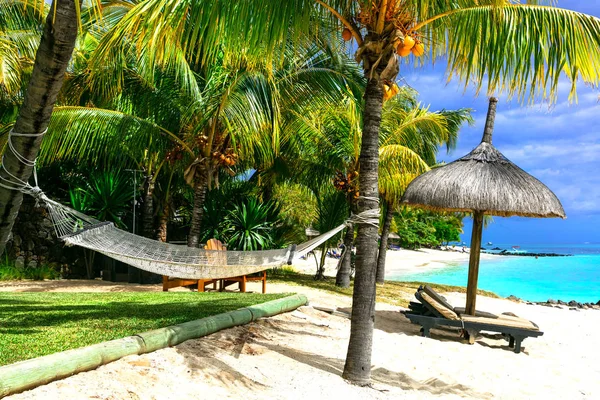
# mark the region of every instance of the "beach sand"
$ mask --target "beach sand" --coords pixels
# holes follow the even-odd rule
[[[386,277],[391,276],[400,276],[404,273],[411,273],[422,272],[433,269],[446,267],[450,264],[461,264],[469,261],[469,253],[464,253],[456,251],[445,251],[429,249],[411,250],[402,249],[400,250],[388,250],[386,256]],[[315,259],[312,255],[303,260],[298,260],[294,262],[294,268],[304,273],[309,273],[314,274],[317,269]],[[335,276],[337,268],[338,259],[326,257],[325,275],[330,276]],[[504,256],[481,253],[481,260],[493,259]],[[318,260],[320,259],[318,250],[315,251]]]
[[[83,373],[7,398],[12,399],[336,399],[429,399],[433,398],[520,399],[600,399],[600,367],[596,355],[599,342],[597,333],[600,328],[600,311],[590,310],[574,311],[482,297],[478,297],[477,308],[498,313],[508,311],[536,322],[544,333],[543,337],[525,340],[522,354],[514,354],[498,335],[488,334],[478,337],[474,345],[465,344],[454,331],[432,330],[432,338],[419,337],[419,327],[411,324],[400,312],[401,308],[385,304],[377,304],[372,363],[372,387],[358,388],[341,379],[348,342],[350,323],[348,319],[319,311],[311,306],[330,306],[349,311],[351,298],[304,287],[267,283],[268,292],[299,292],[307,295],[310,305],[291,312],[186,342],[174,347],[139,356],[130,356],[88,372]],[[160,286],[134,285],[82,280],[78,281],[0,283],[0,291],[101,291],[160,290]],[[454,306],[465,303],[464,294],[448,293],[447,298]],[[259,292],[259,284],[250,284],[248,289]]]

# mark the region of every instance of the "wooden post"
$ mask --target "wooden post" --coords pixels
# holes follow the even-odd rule
[[[473,222],[471,243],[470,250],[468,280],[467,291],[466,308],[465,313],[469,315],[475,315],[476,299],[478,276],[479,269],[480,255],[484,211],[474,211],[473,216]]]

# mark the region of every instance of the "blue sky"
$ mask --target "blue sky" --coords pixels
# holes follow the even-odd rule
[[[506,101],[506,96],[500,94],[493,141],[495,146],[512,161],[543,182],[555,192],[561,201],[567,214],[567,220],[522,218],[516,217],[506,218],[494,217],[494,223],[483,232],[483,240],[511,244],[542,243],[569,243],[600,242],[600,126],[598,122],[600,114],[599,92],[583,85],[578,86],[578,103],[569,104],[568,97],[570,83],[565,79],[562,83],[557,104],[550,106],[546,103],[523,106],[516,100]],[[418,91],[422,102],[431,105],[431,110],[467,107],[474,109],[475,126],[462,128],[456,150],[449,154],[440,155],[444,161],[452,161],[469,152],[480,143],[487,109],[487,99],[485,92],[476,98],[473,88],[464,89],[464,85],[457,81],[447,82],[444,74],[445,64],[441,62],[418,69],[402,66],[400,75],[406,83]],[[559,6],[600,17],[600,1],[592,0],[559,1]],[[471,230],[470,220],[465,220],[463,240],[469,243]]]

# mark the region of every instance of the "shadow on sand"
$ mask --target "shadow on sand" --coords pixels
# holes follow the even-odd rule
[[[328,336],[326,327],[317,327],[309,321],[291,321],[283,319],[264,319],[257,322],[229,330],[229,335],[195,341],[189,341],[190,345],[178,347],[178,351],[185,359],[188,367],[200,369],[203,374],[211,376],[229,386],[235,378],[236,385],[242,385],[248,389],[258,389],[266,386],[243,374],[235,368],[235,363],[227,363],[218,359],[218,352],[232,355],[237,358],[242,354],[247,354],[248,350],[261,352],[271,351],[327,373],[341,377],[345,360],[326,356],[317,352],[299,350],[293,347],[293,341],[288,341],[291,336],[305,335],[312,336],[317,340]],[[372,370],[372,383],[388,385],[405,390],[414,390],[427,392],[431,394],[454,394],[460,396],[487,399],[493,396],[488,393],[481,393],[462,383],[449,383],[437,378],[420,381],[407,374],[378,367]],[[418,327],[413,325],[398,312],[378,311],[376,329],[381,329],[387,332],[411,335],[420,335]],[[279,341],[273,339],[277,337],[288,339]],[[324,329],[323,333],[314,332]]]

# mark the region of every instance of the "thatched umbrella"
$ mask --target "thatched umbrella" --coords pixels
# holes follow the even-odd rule
[[[496,110],[497,98],[490,98],[486,123],[481,144],[464,157],[439,168],[435,168],[413,180],[406,190],[402,202],[408,204],[439,211],[473,212],[473,224],[470,254],[466,309],[467,314],[474,315],[480,254],[483,219],[483,215],[540,217],[544,218],[553,217],[565,218],[563,207],[555,194],[541,182],[521,169],[510,161],[492,145],[492,134]]]

